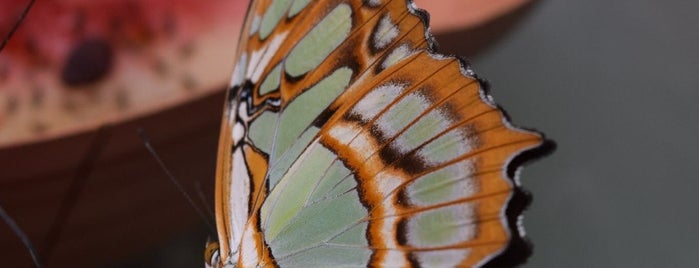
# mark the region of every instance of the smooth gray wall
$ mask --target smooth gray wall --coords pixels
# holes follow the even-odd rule
[[[472,61],[476,72],[492,81],[494,98],[507,109],[516,124],[538,128],[558,143],[558,149],[554,154],[525,168],[522,175],[523,185],[535,195],[533,203],[525,214],[525,225],[535,246],[534,254],[525,267],[699,267],[699,201],[696,195],[699,185],[699,164],[696,152],[699,147],[699,75],[699,15],[699,1],[605,0],[586,0],[564,1],[549,0],[539,2],[515,29],[493,47]]]

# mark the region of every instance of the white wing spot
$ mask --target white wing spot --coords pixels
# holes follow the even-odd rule
[[[415,52],[415,51],[410,48],[407,44],[404,44],[400,46],[391,51],[391,52],[384,60],[381,65],[382,69],[386,69],[390,67],[411,55]]]
[[[258,32],[261,22],[261,18],[259,15],[255,15],[251,23],[249,33],[251,36]]]
[[[233,74],[231,78],[230,85],[232,87],[240,86],[242,83],[245,77],[246,67],[248,63],[247,60],[247,53],[243,52],[241,55],[239,60],[235,67]]]
[[[388,13],[379,21],[378,27],[374,33],[373,37],[373,41],[377,49],[383,49],[393,41],[397,37],[399,33],[399,29],[397,25],[393,23]]]
[[[247,75],[251,82],[256,84],[269,64],[272,58],[275,54],[283,42],[286,38],[288,32],[284,32],[276,35],[270,40],[268,44],[258,50],[253,52],[248,66]]]
[[[361,132],[351,143],[349,146],[364,159],[366,159],[370,157],[378,147],[378,145],[376,145],[372,136],[365,133],[366,132]]]
[[[389,83],[376,88],[367,94],[359,101],[355,105],[352,110],[352,113],[359,115],[365,122],[375,117],[380,112],[398,96],[399,96],[405,87],[406,86],[394,83]]]
[[[366,2],[368,3],[367,4],[372,7],[377,7],[381,5],[382,3],[382,1],[380,0],[370,0]]]
[[[392,194],[394,190],[398,188],[403,182],[404,178],[399,175],[391,174],[393,172],[386,170],[381,172],[375,176],[377,182],[377,186],[378,190],[381,194],[382,198],[385,198]]]
[[[340,143],[346,145],[350,143],[357,133],[361,131],[361,129],[353,124],[337,124],[332,127],[329,132],[330,136],[337,140]]]
[[[232,134],[233,144],[237,144],[244,138],[245,134],[245,128],[240,122],[236,122],[232,130]]]
[[[425,267],[456,267],[467,257],[470,252],[470,249],[456,249],[454,250],[445,250],[431,251],[415,252],[416,256],[420,263]]]
[[[253,267],[258,266],[260,261],[257,254],[259,250],[255,238],[252,236],[256,233],[255,228],[252,224],[247,224],[244,235],[241,242],[241,255],[242,267]]]
[[[229,245],[234,248],[241,243],[246,222],[248,221],[248,204],[250,184],[250,175],[247,170],[246,165],[246,161],[241,149],[242,148],[237,148],[233,153],[232,157],[231,174],[232,181],[231,182],[230,189],[236,189],[236,194],[232,194],[229,199],[231,235]]]

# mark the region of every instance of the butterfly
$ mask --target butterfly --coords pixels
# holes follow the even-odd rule
[[[218,153],[215,198],[215,206],[218,240],[207,245],[205,257],[207,267],[328,267],[383,266],[468,267],[522,262],[529,252],[522,231],[518,227],[521,209],[513,204],[523,194],[515,177],[524,156],[545,144],[542,134],[512,126],[503,112],[493,101],[486,86],[463,59],[438,54],[428,27],[428,15],[408,0],[260,0],[251,2],[240,39],[236,63],[223,112]]]

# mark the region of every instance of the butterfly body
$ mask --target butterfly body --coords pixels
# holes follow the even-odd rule
[[[481,266],[502,253],[511,241],[520,237],[508,227],[511,220],[504,212],[516,186],[507,170],[511,160],[521,153],[542,144],[541,135],[512,127],[492,101],[467,65],[459,59],[436,54],[426,24],[427,16],[408,1],[299,0],[291,1],[252,1],[239,45],[238,58],[224,110],[219,147],[216,188],[216,207],[219,242],[207,252],[208,265],[249,267],[258,266],[298,267],[417,266]]]

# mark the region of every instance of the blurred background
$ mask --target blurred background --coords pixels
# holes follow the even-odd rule
[[[494,98],[507,109],[516,124],[535,127],[557,142],[558,148],[554,154],[523,169],[522,184],[534,194],[533,203],[525,214],[525,226],[534,245],[534,253],[526,267],[697,267],[699,263],[699,202],[696,198],[699,187],[699,158],[696,152],[699,147],[699,74],[699,30],[699,17],[692,14],[699,9],[697,1],[662,1],[642,0],[626,1],[579,0],[575,1],[539,1],[511,32],[489,49],[473,58],[476,72],[492,81]],[[459,51],[455,42],[448,50]]]
[[[144,128],[171,171],[202,204],[211,198],[222,93],[232,65],[231,53],[245,6],[244,1],[218,2],[191,11],[194,1],[178,0],[168,12],[154,12],[146,5],[168,6],[156,0],[127,2],[134,6],[119,6],[118,1],[99,1],[115,5],[109,8],[86,5],[73,1],[37,1],[35,21],[16,36],[22,45],[10,43],[0,56],[0,203],[26,231],[50,267],[76,266],[89,267],[201,267],[203,246],[210,232],[144,149],[135,129]],[[608,1],[596,0],[554,1],[472,1],[430,6],[428,0],[419,5],[433,11],[432,21],[442,52],[467,56],[478,74],[492,82],[494,99],[507,110],[515,124],[539,129],[558,144],[557,152],[523,169],[522,183],[533,195],[534,201],[525,213],[525,226],[535,252],[524,267],[693,267],[699,265],[699,207],[693,198],[699,186],[699,167],[695,150],[699,149],[699,105],[699,76],[695,74],[699,65],[698,33],[699,17],[693,15],[699,4],[689,1]],[[0,228],[0,261],[14,267],[31,267],[30,257],[3,223]],[[84,54],[113,61],[112,66],[69,64]],[[126,13],[130,19],[139,5],[144,19],[125,25],[109,18]],[[15,10],[27,1],[10,0],[0,3],[0,12]],[[96,70],[92,76],[75,78],[65,72],[74,68]],[[6,32],[14,16],[0,16],[0,33]],[[57,15],[59,9],[68,14],[62,23],[39,19]],[[201,69],[207,65],[220,72],[196,73],[184,65]],[[471,12],[454,12],[456,4],[472,4]],[[131,76],[139,74],[139,87]],[[92,15],[95,10],[113,11]],[[83,23],[92,18],[100,23]],[[95,29],[79,25],[99,25]]]

